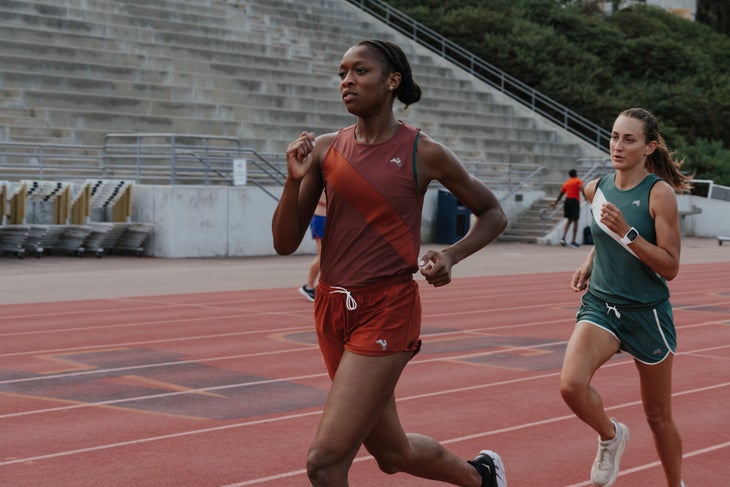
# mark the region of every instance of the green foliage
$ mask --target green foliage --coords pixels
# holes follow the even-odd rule
[[[636,5],[605,17],[593,0],[389,0],[390,4],[523,82],[602,126],[609,128],[620,111],[628,107],[643,106],[656,114],[668,144],[686,159],[686,166],[696,171],[698,177],[712,179],[719,184],[730,185],[730,38],[701,23],[683,19],[656,7]]]
[[[713,180],[718,184],[728,185],[727,181],[730,181],[730,150],[723,148],[723,144],[718,141],[709,141],[705,139],[697,139],[693,145],[686,145],[678,148],[674,155],[680,160],[685,159],[685,164],[681,169],[690,173],[694,172],[696,179],[708,179]]]

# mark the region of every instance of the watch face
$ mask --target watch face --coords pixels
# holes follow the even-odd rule
[[[632,228],[626,235],[626,239],[631,242],[633,242],[638,236],[638,232],[634,229]]]

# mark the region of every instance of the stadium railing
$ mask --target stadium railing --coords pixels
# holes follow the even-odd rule
[[[381,0],[347,0],[352,4],[377,18],[390,27],[408,36],[414,41],[464,69],[470,74],[545,117],[576,136],[605,152],[611,134],[605,129],[534,89],[444,37],[440,34],[425,26]]]

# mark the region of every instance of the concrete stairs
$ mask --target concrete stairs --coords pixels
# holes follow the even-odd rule
[[[112,132],[157,132],[219,135],[238,137],[243,145],[262,153],[282,154],[289,141],[304,129],[324,134],[354,121],[339,101],[337,66],[344,50],[359,39],[377,37],[393,40],[405,48],[424,93],[423,100],[397,115],[450,146],[465,162],[533,164],[548,167],[546,180],[559,180],[576,159],[601,153],[573,136],[386,27],[343,0],[157,0],[0,0],[0,105],[4,112],[0,121],[0,141],[101,145],[105,134]]]
[[[543,236],[550,231],[563,220],[562,202],[555,208],[551,207],[551,202],[555,201],[554,197],[540,199],[536,201],[524,212],[520,215],[518,219],[510,222],[507,229],[499,236],[499,241],[506,241],[528,243],[540,243]]]

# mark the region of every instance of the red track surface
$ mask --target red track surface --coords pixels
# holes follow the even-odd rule
[[[290,289],[276,289],[0,306],[0,486],[108,487],[117,486],[308,486],[303,468],[307,447],[316,427],[329,384],[314,338],[311,305]],[[511,486],[585,486],[595,451],[596,435],[572,415],[558,394],[558,379],[564,347],[572,329],[579,296],[567,289],[569,272],[457,279],[445,288],[422,287],[424,348],[407,368],[396,392],[405,429],[433,436],[467,459],[483,448],[498,450],[503,457]],[[730,476],[730,263],[685,265],[671,286],[679,344],[674,381],[674,413],[684,441],[684,476],[687,487],[722,487]],[[622,353],[598,372],[595,382],[609,411],[632,429],[617,486],[660,486],[665,484],[639,400],[638,379],[632,360]],[[403,475],[388,476],[379,472],[374,461],[362,450],[351,470],[351,486],[442,486]]]

